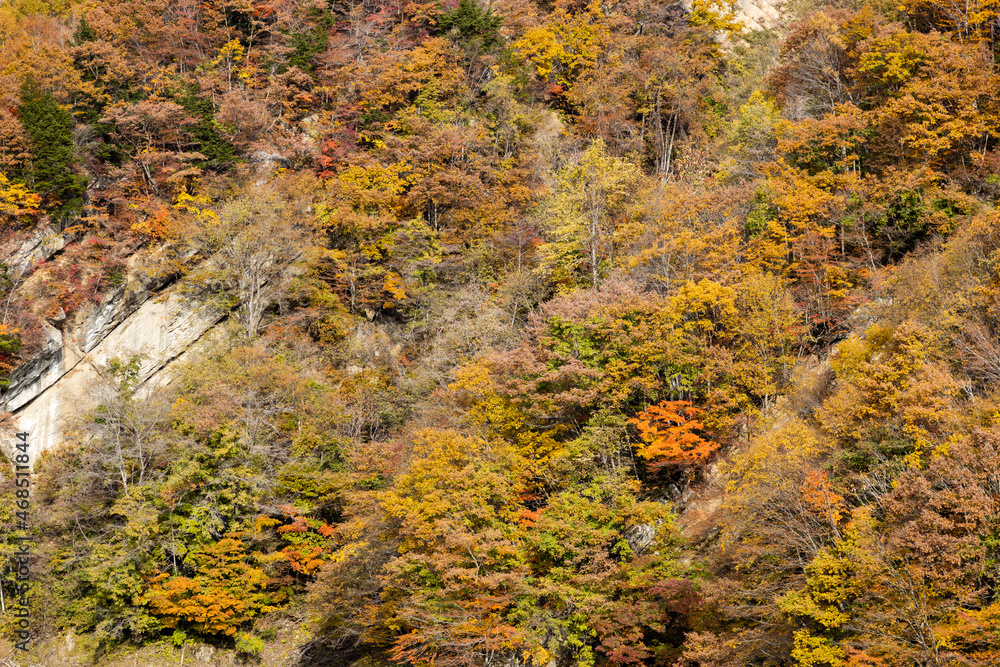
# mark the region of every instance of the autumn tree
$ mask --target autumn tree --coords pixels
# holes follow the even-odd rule
[[[152,579],[146,598],[152,612],[162,619],[165,627],[193,629],[207,635],[237,636],[237,632],[256,617],[275,609],[275,604],[284,599],[282,594],[268,591],[268,578],[266,573],[256,565],[254,557],[247,553],[238,533],[230,533],[216,543],[197,547],[185,556],[185,570],[190,570],[193,576],[171,576],[167,573],[160,573]]]
[[[972,646],[947,640],[970,630],[970,620],[980,613],[986,619],[994,613],[983,584],[993,580],[992,574],[985,574],[979,565],[993,556],[987,517],[995,511],[997,503],[995,433],[988,432],[954,445],[934,459],[925,471],[911,470],[904,474],[879,505],[878,511],[868,507],[856,509],[842,539],[817,554],[807,569],[807,588],[789,593],[778,602],[784,610],[800,619],[804,628],[796,632],[794,658],[803,665],[823,660],[846,665],[850,659],[884,660],[888,664],[920,663],[943,666],[967,659],[963,652]],[[991,655],[996,644],[977,647],[981,655]]]
[[[0,215],[7,225],[11,227],[19,227],[33,216],[38,214],[41,203],[41,197],[30,190],[22,184],[10,181],[6,174],[0,171]]]
[[[155,195],[166,194],[162,191],[172,183],[182,183],[182,176],[199,174],[189,165],[192,160],[205,159],[204,155],[193,150],[195,146],[189,131],[197,121],[189,116],[181,105],[173,101],[161,99],[144,99],[137,102],[121,102],[108,106],[100,120],[113,128],[112,136],[129,154],[140,171],[147,191]]]
[[[526,631],[525,651],[533,661],[544,662],[551,660],[588,662],[598,659],[598,651],[617,664],[635,664],[657,655],[670,656],[686,623],[686,614],[697,597],[683,566],[676,561],[677,533],[670,514],[656,504],[639,500],[633,494],[636,485],[626,477],[611,475],[572,485],[551,496],[544,508],[528,516],[524,551],[531,569],[531,579],[525,579],[517,605],[508,616]],[[649,536],[641,540],[628,538],[640,534]],[[650,607],[644,602],[656,600]]]
[[[789,35],[783,40],[780,49],[780,63],[770,72],[768,84],[778,93],[780,99],[793,109],[796,117],[809,115],[820,117],[832,111],[839,105],[850,102],[853,96],[847,71],[849,64],[848,45],[842,32],[842,26],[846,17],[842,12],[829,10],[810,13],[792,25]]]
[[[608,155],[603,140],[596,140],[582,153],[576,163],[566,166],[555,175],[555,194],[542,211],[550,237],[548,243],[541,248],[543,264],[552,274],[555,281],[567,286],[572,285],[581,266],[586,266],[590,286],[597,287],[604,269],[615,256],[614,232],[628,215],[629,197],[639,178],[639,171],[627,161]]]
[[[200,280],[210,285],[215,282],[219,297],[233,300],[229,305],[235,307],[238,320],[246,335],[252,340],[260,332],[265,310],[286,295],[294,264],[302,257],[308,242],[310,231],[301,219],[292,219],[303,212],[274,185],[231,198],[223,204],[218,214],[196,203],[191,195],[183,194],[179,199],[181,204],[201,213],[203,223],[191,229],[190,242],[200,251],[216,255],[215,265],[204,270],[199,276]]]
[[[649,407],[630,421],[636,426],[645,445],[639,447],[639,454],[642,458],[653,461],[656,467],[673,464],[679,465],[704,463],[719,445],[705,439],[695,432],[703,427],[696,417],[702,411],[695,408],[687,401],[663,401],[655,405]]]
[[[886,131],[872,146],[876,165],[881,157],[890,157],[928,166],[945,173],[960,167],[962,156],[977,150],[983,154],[998,137],[998,101],[989,92],[996,76],[988,50],[980,46],[956,44],[939,35],[912,33],[890,27],[874,30],[867,38],[852,45],[856,55],[853,71],[855,89],[865,95],[865,106],[874,110],[875,124]],[[880,145],[891,151],[880,156]]]
[[[388,639],[394,659],[405,661],[422,661],[437,665],[473,665],[515,652],[520,644],[519,632],[504,619],[524,570],[517,550],[522,528],[515,520],[521,508],[517,497],[519,485],[517,470],[510,466],[502,445],[465,437],[452,431],[426,431],[418,434],[410,469],[377,497],[396,551],[378,572],[381,601],[365,610],[370,626],[365,633],[369,640]],[[359,550],[348,544],[340,551],[346,559],[367,559],[366,549]]]

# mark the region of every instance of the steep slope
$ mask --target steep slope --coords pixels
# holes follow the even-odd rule
[[[731,11],[748,26],[771,25],[780,10],[770,4],[500,0],[395,3],[98,0],[86,4],[17,0],[0,7],[0,239],[0,370],[10,427],[31,430],[38,454],[31,470],[0,480],[0,555],[16,558],[21,538],[31,537],[29,659],[42,664],[176,663],[438,667],[899,667],[997,663],[1000,487],[1000,221],[995,210],[1000,160],[1000,14],[988,3],[973,13],[925,2],[790,4],[801,16],[738,35]],[[18,616],[0,614],[0,654],[22,636]],[[16,571],[0,571],[0,592],[21,591]]]
[[[101,303],[91,305],[58,322],[43,324],[45,341],[39,354],[8,375],[9,384],[2,393],[3,409],[13,414],[13,428],[29,432],[35,455],[63,444],[63,429],[75,418],[95,406],[93,386],[100,370],[113,358],[127,359],[134,355],[141,355],[140,382],[158,384],[168,381],[170,364],[177,360],[224,317],[180,295],[169,277],[153,277],[141,266],[129,271],[123,285],[102,295]],[[19,288],[31,294],[35,286],[30,278]]]

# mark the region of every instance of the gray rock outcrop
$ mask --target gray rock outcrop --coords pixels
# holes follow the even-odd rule
[[[64,431],[81,411],[94,407],[92,387],[98,376],[97,369],[116,357],[126,359],[136,354],[141,355],[140,381],[165,384],[169,379],[169,368],[219,323],[223,316],[186,298],[168,276],[149,276],[134,270],[128,283],[105,296],[101,304],[91,306],[88,311],[44,326],[45,341],[38,355],[9,374],[10,385],[0,394],[0,409],[13,415],[12,427],[29,433],[32,451],[36,453],[56,447],[62,443]]]

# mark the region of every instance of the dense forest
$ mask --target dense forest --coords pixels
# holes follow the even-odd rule
[[[6,0],[0,4],[0,367],[4,387],[46,349],[46,331],[70,331],[115,294],[174,289],[189,310],[219,321],[210,344],[172,364],[169,381],[149,381],[141,348],[104,362],[59,445],[32,458],[30,522],[17,515],[22,489],[4,472],[0,508],[6,557],[31,535],[31,647],[18,651],[18,616],[0,613],[0,659],[11,665],[503,666],[883,667],[1000,665],[1000,213],[1000,1],[790,0],[772,29],[748,30],[735,6],[706,0]],[[54,248],[39,260],[18,253],[33,237]],[[0,577],[10,605],[16,566]]]

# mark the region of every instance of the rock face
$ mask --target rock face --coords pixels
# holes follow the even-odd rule
[[[743,25],[746,32],[773,28],[778,26],[782,19],[781,7],[785,0],[735,0],[735,18]],[[692,0],[683,0],[685,8],[690,11],[692,7]],[[719,2],[716,6],[721,6],[724,2]]]
[[[63,330],[46,324],[46,342],[37,356],[11,373],[9,386],[0,396],[2,410],[13,414],[13,428],[30,433],[31,452],[36,453],[58,446],[62,442],[64,430],[75,415],[94,406],[92,386],[97,377],[97,369],[115,357],[126,359],[138,353],[143,359],[139,374],[142,382],[168,382],[168,367],[201,339],[222,319],[222,314],[202,308],[186,299],[164,277],[135,280],[106,296],[102,303],[83,315],[59,323]]]
[[[782,17],[780,10],[781,0],[736,0],[736,16],[742,23],[747,31],[752,31],[777,27]]]

